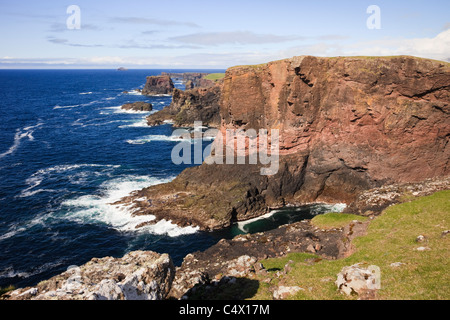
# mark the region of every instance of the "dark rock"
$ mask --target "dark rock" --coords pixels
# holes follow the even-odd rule
[[[153,107],[152,104],[144,102],[134,102],[136,103],[131,103],[123,105],[121,108],[121,109],[125,110],[144,111],[152,111]]]
[[[183,91],[178,89],[174,89],[172,102],[169,106],[147,118],[148,124],[152,126],[161,124],[166,120],[173,120],[175,127],[192,127],[195,121],[202,121],[204,126],[215,127],[220,127],[220,122],[219,105],[221,88],[218,86],[208,88],[196,88],[191,90]]]
[[[450,64],[432,60],[410,57],[352,57],[324,58],[301,56],[257,66],[238,67],[227,70],[220,95],[221,134],[228,129],[280,129],[280,162],[278,174],[263,177],[260,173],[261,165],[204,165],[187,169],[173,181],[165,185],[152,186],[137,193],[137,197],[152,197],[152,204],[147,207],[140,207],[140,213],[155,214],[159,218],[171,219],[176,223],[197,225],[206,230],[227,226],[233,221],[247,220],[265,213],[270,209],[289,203],[294,205],[314,202],[343,203],[352,204],[363,192],[387,185],[417,183],[430,178],[449,176],[450,170],[448,163],[450,151]],[[178,125],[186,124],[196,117],[196,95],[175,91],[172,116],[180,114]],[[157,122],[165,118],[149,117]],[[124,202],[133,202],[133,197],[128,197]]]
[[[173,88],[174,90],[174,85],[170,77],[168,76],[149,76],[143,89],[142,90],[142,94],[145,95],[155,95],[172,94]]]

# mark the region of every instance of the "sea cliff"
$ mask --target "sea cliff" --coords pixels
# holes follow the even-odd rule
[[[392,57],[348,57],[326,58],[302,56],[255,66],[241,66],[228,69],[222,85],[220,101],[221,132],[231,129],[278,129],[280,133],[280,163],[278,173],[271,176],[260,176],[261,165],[240,164],[230,165],[204,165],[186,170],[170,183],[146,188],[122,200],[137,207],[136,214],[153,214],[159,219],[169,219],[181,225],[195,225],[207,230],[225,227],[234,221],[246,220],[265,213],[271,208],[291,204],[297,205],[314,202],[341,203],[351,204],[362,191],[388,184],[416,182],[449,174],[450,98],[450,65],[444,62],[406,56]],[[133,201],[145,198],[152,201]]]

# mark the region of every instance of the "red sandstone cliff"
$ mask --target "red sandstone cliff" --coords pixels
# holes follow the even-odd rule
[[[414,182],[434,177],[449,175],[450,139],[450,67],[448,63],[412,57],[355,57],[323,58],[303,56],[256,66],[235,67],[228,70],[223,85],[220,104],[221,131],[231,128],[256,129],[279,129],[281,148],[280,169],[275,176],[260,176],[260,165],[208,165],[187,169],[171,183],[147,188],[124,200],[130,203],[136,198],[147,197],[149,202],[135,202],[140,214],[153,214],[160,218],[170,219],[183,225],[194,224],[206,229],[226,226],[231,220],[244,220],[265,213],[269,207],[290,203],[299,204],[309,202],[352,202],[364,190],[390,183]]]

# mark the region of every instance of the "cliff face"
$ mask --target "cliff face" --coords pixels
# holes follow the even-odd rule
[[[144,95],[154,95],[167,94],[171,94],[174,88],[174,84],[169,76],[150,76],[146,78],[146,83],[142,91],[143,96]]]
[[[304,161],[303,166],[305,170],[302,186],[293,198],[303,201],[353,201],[356,191],[365,187],[397,182],[414,182],[449,173],[450,148],[448,144],[450,131],[450,69],[449,64],[411,57],[379,58],[320,58],[307,56],[274,62],[262,66],[233,68],[226,73],[221,103],[222,129],[235,128],[275,128],[280,130],[280,151],[282,155],[297,155],[297,162]]]
[[[203,88],[196,88],[184,91],[178,89],[174,89],[173,94],[173,99],[171,105],[156,113],[148,117],[147,121],[149,125],[159,125],[165,120],[173,120],[176,127],[192,127],[195,121],[202,121],[203,125],[218,128],[221,122],[219,105],[221,90],[220,86],[213,86],[215,87]]]
[[[272,176],[260,176],[260,165],[204,165],[186,170],[171,183],[142,190],[137,196],[152,199],[151,204],[135,203],[141,214],[151,213],[160,218],[167,218],[184,225],[195,224],[205,229],[225,226],[232,220],[244,220],[267,212],[268,208],[290,203],[299,204],[310,202],[345,202],[349,204],[364,190],[388,184],[414,182],[449,174],[450,144],[450,68],[448,63],[411,57],[388,57],[322,58],[303,56],[256,66],[236,67],[228,70],[223,85],[220,103],[221,131],[229,129],[280,129],[280,165],[278,173]],[[133,196],[125,200],[133,203]]]

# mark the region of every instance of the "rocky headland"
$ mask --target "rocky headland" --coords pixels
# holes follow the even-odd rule
[[[197,87],[205,87],[203,88],[214,86],[215,82],[211,80],[204,78],[210,74],[208,73],[191,72],[179,73],[172,73],[162,72],[161,75],[164,76],[168,76],[175,79],[180,80],[182,80],[188,90]]]
[[[439,191],[450,189],[449,167],[450,151],[450,64],[442,62],[406,56],[392,57],[353,57],[323,58],[303,56],[256,66],[242,66],[228,69],[224,81],[208,99],[216,99],[220,117],[220,132],[230,129],[280,129],[280,163],[278,173],[268,176],[260,175],[261,164],[203,165],[185,170],[172,182],[154,186],[136,192],[118,202],[132,207],[136,215],[153,215],[160,219],[170,220],[182,226],[193,225],[205,230],[221,229],[233,223],[260,216],[273,208],[311,203],[347,203],[349,212],[370,217],[368,222],[353,221],[344,227],[320,228],[305,220],[262,233],[242,235],[230,240],[222,240],[204,252],[195,252],[186,256],[181,266],[175,269],[169,257],[150,252],[131,253],[120,259],[112,258],[94,259],[85,265],[62,274],[31,288],[15,290],[2,297],[9,299],[124,299],[205,298],[211,298],[221,286],[240,284],[234,298],[245,298],[243,291],[253,288],[255,277],[270,284],[274,276],[259,262],[264,259],[284,256],[289,253],[306,252],[316,255],[303,263],[314,265],[323,259],[332,260],[348,256],[354,252],[353,239],[367,232],[369,221],[390,205],[407,201]],[[179,125],[187,125],[190,120],[200,120],[188,112],[194,102],[203,107],[204,103],[189,91],[175,91],[171,117],[179,115]],[[287,286],[281,281],[273,291],[273,298],[280,300],[304,288]],[[364,277],[365,268],[360,264],[342,269],[341,280],[351,274],[357,279]],[[288,263],[274,275],[280,277],[290,272],[293,263]],[[445,241],[449,232],[438,224],[440,237],[436,241]],[[353,293],[347,282],[338,285]],[[392,263],[388,268],[397,268],[398,263]],[[321,281],[335,281],[324,277]]]
[[[159,219],[171,220],[180,225],[194,225],[206,230],[222,228],[236,221],[243,221],[266,213],[271,209],[289,204],[296,205],[316,202],[352,204],[363,191],[391,184],[412,183],[435,177],[443,177],[449,175],[450,97],[450,67],[448,63],[406,56],[392,57],[348,57],[324,58],[302,56],[255,66],[241,66],[228,69],[221,90],[219,105],[221,121],[220,131],[225,135],[226,129],[278,129],[280,133],[280,161],[278,173],[271,176],[260,175],[261,164],[211,165],[206,164],[186,170],[170,183],[146,188],[126,198],[122,202],[134,207],[138,215],[152,214]]]
[[[174,85],[171,78],[170,77],[166,75],[167,76],[151,76],[147,77],[145,86],[142,90],[142,94],[145,95],[163,95],[172,94],[173,88],[174,90]]]
[[[166,121],[172,121],[175,127],[192,127],[195,121],[202,121],[204,126],[214,127],[216,128],[220,127],[221,120],[220,115],[220,108],[219,103],[220,99],[221,87],[218,85],[208,88],[200,87],[183,91],[184,90],[174,89],[172,103],[163,109],[147,117],[147,121],[150,126],[160,125]]]

